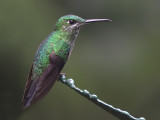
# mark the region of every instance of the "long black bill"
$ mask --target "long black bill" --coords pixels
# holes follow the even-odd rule
[[[111,22],[113,20],[109,19],[88,19],[84,21],[86,22],[85,23],[98,22]]]

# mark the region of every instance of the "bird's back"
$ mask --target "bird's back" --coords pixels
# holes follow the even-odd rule
[[[62,39],[65,39],[63,38],[55,32],[54,32],[50,34],[48,38],[41,43],[35,55],[33,65],[33,73],[34,73],[36,74],[32,76],[34,77],[36,75],[41,75],[45,69],[45,68],[49,66],[50,62],[49,57],[52,52],[53,52],[58,56],[65,61],[67,60],[70,48],[70,45]]]
[[[23,98],[24,108],[25,108],[39,100],[45,95],[46,95],[53,85],[58,78],[59,75],[69,55],[70,47],[70,45],[53,32],[47,39],[42,42],[37,51],[28,77],[28,81],[27,81],[25,90]]]

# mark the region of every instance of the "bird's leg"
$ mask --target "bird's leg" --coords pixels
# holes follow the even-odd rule
[[[58,78],[57,81],[59,81],[62,77],[63,76],[67,77],[66,76],[66,73],[60,73]]]

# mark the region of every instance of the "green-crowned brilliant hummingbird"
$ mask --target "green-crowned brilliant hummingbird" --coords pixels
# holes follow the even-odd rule
[[[28,80],[27,80],[25,89],[23,97],[23,104],[24,108],[26,108],[32,104],[33,104],[39,100],[46,95],[59,77],[60,73],[71,53],[74,46],[75,40],[80,30],[81,26],[91,23],[96,22],[108,22],[113,20],[107,19],[84,19],[75,15],[67,15],[58,19],[58,20],[55,25],[54,31],[48,36],[48,38],[43,41],[40,45],[36,53],[28,76]]]

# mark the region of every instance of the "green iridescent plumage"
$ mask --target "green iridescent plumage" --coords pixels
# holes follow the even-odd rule
[[[111,21],[108,19],[90,19],[86,20],[80,17],[73,15],[68,15],[61,17],[56,23],[54,31],[50,34],[48,38],[43,41],[40,45],[35,55],[33,63],[29,74],[27,84],[26,82],[26,87],[24,92],[23,99],[24,108],[28,107],[29,106],[39,100],[45,95],[46,95],[53,85],[58,78],[61,71],[68,58],[72,51],[74,44],[76,38],[79,32],[81,26],[87,24],[87,23],[105,21]]]
[[[35,74],[40,75],[41,75],[45,68],[50,64],[49,57],[52,51],[54,51],[56,55],[57,55],[61,58],[64,59],[65,62],[68,56],[68,52],[70,48],[70,45],[66,42],[55,32],[54,32],[48,37],[49,38],[44,41],[43,42],[38,49],[36,53],[34,62],[33,63],[34,70]]]
[[[33,61],[34,75],[32,77],[33,80],[36,76],[37,75],[41,75],[42,73],[45,69],[50,63],[48,58],[52,51],[54,51],[56,55],[57,55],[66,61],[66,60],[68,57],[68,53],[70,49],[73,45],[72,45],[76,36],[75,37],[74,31],[75,29],[75,33],[77,28],[76,26],[75,28],[71,26],[70,25],[67,21],[72,20],[76,20],[77,22],[84,23],[85,21],[85,20],[77,16],[73,15],[66,15],[68,16],[61,17],[57,22],[55,27],[55,31],[51,33],[47,39],[43,41],[43,42],[39,47],[36,53],[34,63]]]

